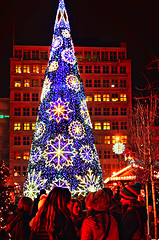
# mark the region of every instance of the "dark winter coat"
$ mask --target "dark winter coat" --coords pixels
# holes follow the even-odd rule
[[[46,230],[46,222],[45,218],[41,225],[39,231],[33,232],[35,231],[31,231],[30,237],[29,240],[51,240],[49,239],[57,240],[77,240],[77,235],[72,221],[70,217],[70,219],[66,219],[64,215],[60,214],[56,217],[56,229],[52,235],[52,239],[51,237],[49,238],[49,235],[47,231]],[[61,230],[62,228],[63,230],[63,231]]]
[[[30,228],[29,224],[30,220],[30,217],[28,213],[20,210],[18,209],[15,213],[15,214],[10,215],[7,220],[7,226],[11,227],[10,228],[9,232],[11,235],[11,240],[28,240],[29,238],[30,232]]]
[[[122,220],[121,238],[121,240],[129,240],[133,239],[133,237],[137,230],[138,231],[139,231],[138,237],[136,236],[135,240],[141,240],[144,234],[144,226],[146,222],[146,208],[142,206],[139,206],[139,204],[132,204],[134,205],[130,205],[127,210],[123,215]],[[139,219],[140,217],[140,221]]]

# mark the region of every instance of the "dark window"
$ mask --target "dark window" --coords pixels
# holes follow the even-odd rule
[[[118,87],[118,80],[114,80],[114,79],[110,82],[112,82],[111,87]]]
[[[38,110],[38,108],[32,108],[32,116],[37,116]]]
[[[126,67],[124,66],[120,66],[120,73],[122,74],[126,74]]]
[[[23,97],[23,101],[30,101],[30,94],[29,93],[25,94],[24,92]]]
[[[127,122],[121,122],[121,128],[122,130],[126,130],[127,128]]]
[[[118,60],[117,59],[117,53],[118,52],[112,51],[110,53],[110,61]]]
[[[95,108],[95,115],[101,115],[101,108]]]
[[[102,159],[102,151],[100,150],[99,149],[98,154],[99,159]]]
[[[109,80],[103,80],[103,87],[109,88]]]
[[[118,115],[118,108],[112,108],[112,115]]]
[[[118,130],[118,122],[112,122],[112,130]]]
[[[21,138],[19,137],[14,137],[14,145],[20,145],[21,143]]]
[[[109,66],[103,66],[103,73],[109,73]]]
[[[94,87],[101,87],[101,80],[94,80]]]
[[[48,60],[48,52],[46,51],[41,51],[41,59],[44,60]]]
[[[21,58],[22,56],[22,50],[15,50],[15,58]]]
[[[29,145],[29,136],[25,136],[24,138],[23,136],[23,145]]]
[[[21,101],[21,94],[19,93],[15,93],[14,96],[14,101]]]
[[[84,85],[87,87],[92,87],[92,80],[90,78],[89,80],[85,80],[86,84]]]
[[[23,108],[23,116],[29,116],[30,114],[29,108]]]
[[[124,87],[125,89],[126,85],[126,80],[120,80],[120,87]]]
[[[89,108],[89,114],[92,115],[92,108]]]
[[[92,66],[85,66],[85,73],[92,73]]]
[[[93,54],[93,61],[100,61],[100,52],[98,51],[94,51]]]
[[[14,111],[14,116],[21,116],[21,108],[15,108]]]
[[[100,70],[100,66],[94,66],[94,73],[100,73],[101,71]]]
[[[38,101],[38,93],[33,93],[32,96],[32,101]]]
[[[91,51],[84,51],[84,60],[89,61],[91,60]]]
[[[32,53],[32,59],[37,60],[39,59],[39,50],[33,50]]]
[[[121,108],[121,115],[127,115],[127,109],[125,108]]]
[[[101,60],[104,61],[108,61],[108,52],[103,52],[102,50],[101,55]]]
[[[25,60],[29,60],[30,58],[30,51],[29,50],[25,50],[23,53],[23,59]]]
[[[26,176],[27,172],[27,167],[25,166],[23,166],[23,176]]]
[[[32,86],[34,87],[38,87],[39,86],[38,81],[38,79],[33,79],[32,82]]]
[[[117,74],[117,66],[111,66],[111,73],[116,74]]]
[[[80,73],[83,73],[83,66],[79,66],[79,69]]]
[[[110,109],[108,108],[103,108],[103,115],[106,116],[110,115]]]
[[[105,150],[104,153],[104,159],[110,159],[110,151],[109,150]]]
[[[125,52],[118,52],[118,59],[123,60],[125,60]]]

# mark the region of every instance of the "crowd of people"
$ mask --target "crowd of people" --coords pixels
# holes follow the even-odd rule
[[[96,192],[91,192],[83,199],[71,198],[71,193],[67,188],[55,187],[47,194],[43,188],[37,198],[33,201],[28,197],[22,197],[19,202],[17,210],[8,218],[6,228],[9,238],[6,239],[23,240],[138,240],[145,239],[145,229],[147,216],[146,215],[146,209],[144,203],[138,200],[138,197],[140,193],[141,184],[139,183],[124,186],[120,191],[121,192],[114,195],[110,188],[105,188],[101,189]]]

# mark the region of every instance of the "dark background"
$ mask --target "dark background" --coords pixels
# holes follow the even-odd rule
[[[75,46],[103,46],[107,47],[112,46],[120,46],[121,41],[127,42],[128,54],[128,58],[132,60],[132,80],[133,90],[136,87],[144,87],[145,85],[146,78],[158,81],[158,76],[153,72],[156,70],[146,70],[148,64],[152,63],[159,55],[159,0],[75,0],[65,0],[65,3],[69,19],[73,41]],[[53,30],[58,4],[58,0],[0,0],[0,84],[0,97],[9,97],[9,58],[12,57],[13,35],[13,28],[14,30],[15,45],[51,45]],[[158,67],[153,64],[153,69]]]

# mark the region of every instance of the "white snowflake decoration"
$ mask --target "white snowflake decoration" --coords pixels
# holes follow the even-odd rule
[[[81,101],[80,111],[83,118],[86,124],[90,126],[92,129],[92,125],[90,117],[88,110],[87,105],[85,100]]]
[[[80,82],[77,77],[71,74],[70,75],[66,77],[66,83],[70,89],[71,89],[77,92],[80,90]]]
[[[69,126],[69,132],[71,136],[78,139],[82,139],[84,137],[85,133],[85,131],[83,126],[79,121],[76,121],[72,122]]]
[[[89,145],[86,145],[80,148],[80,155],[82,159],[86,162],[87,162],[91,163],[93,160],[93,152],[90,148]]]
[[[69,31],[65,29],[65,30],[62,31],[62,33],[63,37],[68,38],[70,38],[70,32]]]
[[[58,62],[56,61],[55,61],[51,62],[51,63],[48,70],[50,71],[48,72],[52,72],[57,70],[58,66]]]
[[[41,103],[42,101],[50,90],[51,82],[47,76],[46,76],[43,87],[41,97]]]
[[[59,171],[61,169],[65,166],[69,166],[72,165],[73,159],[76,156],[77,152],[76,152],[74,147],[73,146],[73,140],[69,139],[65,139],[63,136],[59,135],[53,140],[51,140],[47,142],[47,148],[44,152],[44,158],[46,159],[45,164],[45,165],[50,167],[52,166]]]
[[[52,43],[52,46],[54,50],[55,50],[62,46],[63,42],[63,40],[60,36],[56,38],[55,38]]]
[[[64,50],[63,50],[61,54],[63,60],[66,62],[74,65],[76,62],[76,58],[74,54],[73,50],[72,50],[68,48]]]
[[[59,187],[66,188],[70,189],[70,184],[67,182],[68,181],[62,178],[57,178],[59,179],[55,178],[54,182],[50,184],[50,190],[54,187]]]
[[[45,124],[42,122],[40,122],[36,124],[35,131],[35,139],[38,139],[43,136],[44,132],[45,132],[46,128]]]
[[[41,171],[36,174],[35,173],[35,169],[31,172],[33,173],[28,173],[28,179],[25,185],[24,196],[26,196],[32,198],[34,200],[35,197],[36,199],[38,192],[39,194],[39,190],[44,187],[45,183],[46,183],[47,179],[42,179],[41,176],[42,171],[41,173]]]
[[[100,176],[96,176],[93,174],[91,169],[89,167],[88,172],[88,173],[82,177],[77,175],[76,174],[76,178],[80,181],[77,188],[74,193],[75,194],[86,196],[85,195],[90,192],[94,192],[101,188],[100,183]]]
[[[50,107],[46,112],[50,113],[49,114],[49,120],[55,119],[58,124],[61,120],[61,119],[65,119],[68,120],[69,118],[69,113],[73,111],[70,109],[69,108],[69,102],[65,102],[60,99],[62,98],[57,98],[59,99],[55,102],[50,102]]]

